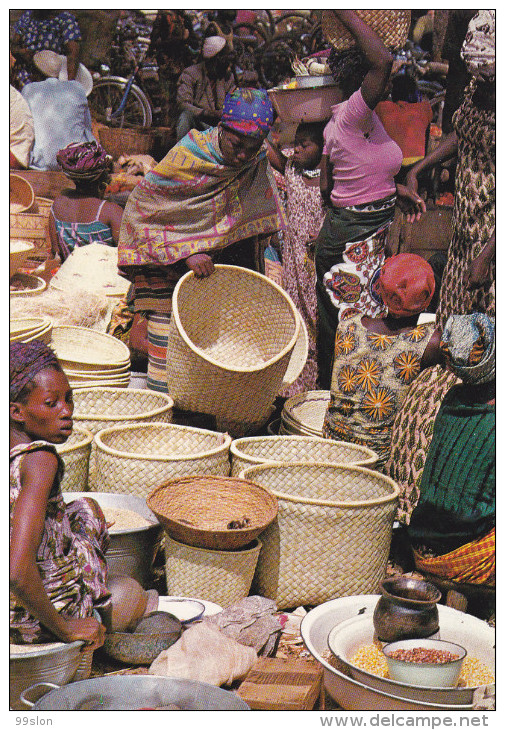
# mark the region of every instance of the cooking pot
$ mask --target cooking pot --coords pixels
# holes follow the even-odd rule
[[[201,711],[206,710],[234,711],[250,709],[248,705],[234,693],[209,684],[192,680],[143,675],[139,676],[122,676],[100,677],[77,682],[61,687],[54,684],[42,683],[51,690],[34,703],[28,697],[29,693],[40,693],[42,685],[34,685],[23,692],[21,698],[24,703],[35,711],[52,710],[139,710],[145,708],[155,708],[175,704],[183,710]]]

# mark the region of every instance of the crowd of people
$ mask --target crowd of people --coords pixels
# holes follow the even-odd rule
[[[380,38],[353,10],[332,11],[356,40],[352,50],[330,53],[328,61],[338,94],[329,121],[299,124],[288,150],[271,136],[276,116],[266,89],[238,86],[232,62],[232,11],[207,28],[199,56],[181,53],[191,32],[181,11],[158,11],[152,38],[167,110],[176,111],[177,142],[131,192],[124,207],[103,198],[113,161],[93,137],[85,92],[77,77],[80,33],[71,12],[25,11],[17,23],[11,53],[11,168],[62,170],[74,186],[55,197],[50,218],[51,252],[63,262],[75,248],[95,241],[118,248],[118,269],[131,283],[128,301],[132,314],[131,344],[147,354],[147,388],[166,392],[166,348],[173,290],[180,277],[190,269],[199,279],[212,276],[216,262],[260,269],[258,240],[282,231],[282,283],[305,320],[309,341],[308,361],[292,392],[318,389],[331,391],[324,426],[324,437],[367,445],[379,454],[378,469],[384,471],[390,455],[393,423],[419,373],[437,365],[447,367],[459,380],[440,403],[419,487],[421,498],[404,521],[418,570],[464,583],[494,585],[495,333],[495,11],[478,11],[470,20],[461,53],[471,79],[453,119],[453,129],[433,152],[425,154],[431,113],[408,78],[391,78],[393,57]],[[62,465],[53,445],[67,441],[72,429],[72,396],[67,379],[50,348],[39,343],[11,344],[10,417],[11,641],[85,640],[95,647],[103,641],[103,627],[110,625],[111,592],[106,579],[107,529],[98,505],[91,499],[65,503],[59,486]],[[457,157],[452,232],[440,292],[431,263],[412,253],[389,254],[388,232],[400,202],[413,223],[427,211],[420,189],[424,177],[433,165]],[[67,80],[41,78],[35,55],[43,49],[66,55]],[[435,319],[420,320],[434,298],[439,302]]]

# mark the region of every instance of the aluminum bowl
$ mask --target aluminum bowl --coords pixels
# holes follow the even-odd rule
[[[296,82],[298,88],[310,88],[336,86],[335,80],[332,75],[297,75],[290,80]]]
[[[63,492],[64,501],[68,503],[75,499],[86,497],[95,499],[102,508],[126,509],[137,513],[153,523],[149,526],[110,532],[110,545],[106,554],[109,578],[127,575],[138,581],[144,588],[150,584],[153,563],[160,545],[162,537],[162,528],[156,517],[148,507],[145,499],[137,496],[99,492]]]

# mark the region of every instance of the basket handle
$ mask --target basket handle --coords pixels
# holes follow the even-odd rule
[[[40,682],[32,685],[27,688],[20,693],[20,698],[23,703],[27,706],[31,708],[34,706],[35,702],[32,702],[26,695],[30,692],[38,688],[47,687],[47,691],[41,695],[36,699],[39,699],[53,689],[60,689],[60,685],[55,684],[50,682]]]

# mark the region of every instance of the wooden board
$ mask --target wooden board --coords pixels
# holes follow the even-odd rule
[[[266,658],[262,657],[255,664],[237,690],[238,695],[254,710],[270,710],[289,711],[312,710],[320,694],[323,670],[321,666],[314,661],[309,660],[286,658]]]

